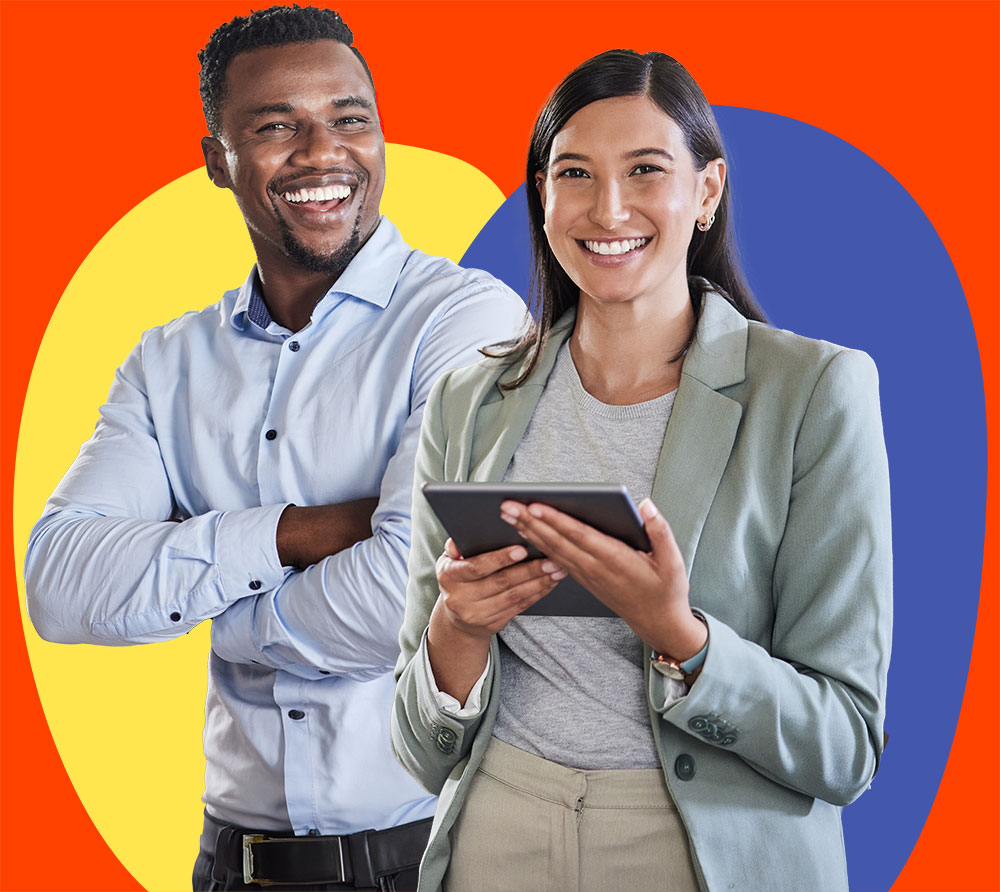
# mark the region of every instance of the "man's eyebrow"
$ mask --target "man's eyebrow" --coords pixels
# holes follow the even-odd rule
[[[273,114],[287,114],[293,111],[292,105],[286,102],[263,105],[250,111],[249,114],[250,117],[262,117]]]
[[[335,108],[340,109],[351,106],[359,106],[368,110],[373,110],[373,103],[362,97],[352,96],[348,96],[343,98],[333,100],[332,103]]]
[[[274,114],[290,114],[295,112],[293,105],[287,102],[281,102],[263,105],[251,110],[248,115],[253,118],[259,118]],[[369,110],[373,110],[373,103],[362,97],[348,96],[331,100],[331,105],[336,109],[340,109],[355,106]]]

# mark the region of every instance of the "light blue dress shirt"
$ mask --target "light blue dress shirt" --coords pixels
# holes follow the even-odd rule
[[[294,334],[271,320],[259,293],[256,272],[218,303],[150,330],[118,370],[95,431],[52,496],[30,538],[25,574],[30,617],[41,635],[49,640],[110,645],[146,643],[175,637],[213,617],[204,745],[207,759],[205,804],[214,816],[247,827],[338,834],[391,826],[432,815],[435,802],[398,765],[390,750],[389,723],[410,536],[412,469],[424,403],[431,385],[444,370],[476,360],[478,347],[512,337],[524,322],[524,304],[511,290],[487,274],[410,249],[386,218],[314,310],[309,325]],[[280,566],[275,543],[277,520],[287,504],[316,505],[379,496],[371,537],[302,571]]]

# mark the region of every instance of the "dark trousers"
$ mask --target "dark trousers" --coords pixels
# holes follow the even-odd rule
[[[224,890],[260,890],[264,887],[256,883],[244,884],[242,873],[216,865],[216,842],[221,831],[229,825],[217,820],[206,812],[199,853],[194,865],[192,877],[193,892],[220,892]],[[418,869],[414,867],[393,875],[377,878],[378,885],[360,887],[352,884],[328,883],[289,886],[277,885],[267,885],[268,892],[326,892],[330,890],[355,890],[364,889],[373,892],[415,892],[418,879]],[[269,832],[273,836],[285,835]],[[256,832],[247,829],[247,833]]]

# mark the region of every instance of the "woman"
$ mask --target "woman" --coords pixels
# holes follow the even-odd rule
[[[415,486],[431,480],[604,480],[627,483],[639,504],[653,551],[642,554],[546,506],[503,503],[503,517],[548,557],[528,562],[519,546],[463,560],[417,492],[393,734],[397,756],[424,785],[441,796],[421,875],[421,889],[685,889],[838,890],[848,888],[839,810],[869,786],[881,752],[891,607],[888,479],[874,366],[868,356],[763,325],[732,251],[726,163],[716,122],[701,91],[680,64],[661,54],[612,50],[582,64],[553,93],[536,123],[529,153],[528,192],[540,325],[501,356],[442,377],[427,402]],[[519,616],[569,572],[622,619]]]

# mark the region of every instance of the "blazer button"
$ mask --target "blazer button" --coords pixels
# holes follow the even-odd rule
[[[443,727],[438,730],[436,737],[436,744],[438,749],[445,754],[450,754],[454,749],[457,735],[451,728]]]
[[[694,778],[696,771],[694,758],[688,754],[681,754],[676,758],[674,767],[676,776],[683,781],[688,781]]]

